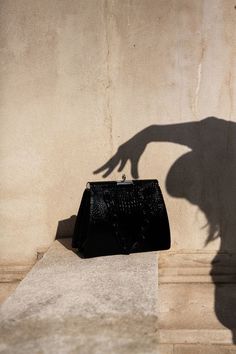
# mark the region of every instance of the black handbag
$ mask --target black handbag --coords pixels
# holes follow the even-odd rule
[[[126,181],[118,181],[89,182],[84,192],[76,220],[74,232],[72,240],[72,247],[77,248],[80,256],[84,258],[100,256],[162,250],[170,249],[170,234],[168,218],[166,209],[162,194],[157,180],[138,180]]]

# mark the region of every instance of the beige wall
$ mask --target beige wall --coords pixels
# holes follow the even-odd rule
[[[1,218],[0,263],[26,263],[35,258],[37,253],[47,248],[55,237],[58,221],[69,217],[77,211],[82,192],[88,180],[100,179],[101,175],[95,177],[92,172],[108,160],[121,144],[146,127],[155,124],[171,124],[198,121],[210,116],[236,121],[235,90],[235,54],[236,45],[234,0],[175,0],[115,0],[69,0],[63,1],[1,0],[1,96]],[[169,213],[174,249],[203,249],[207,235],[206,217],[198,206],[183,198],[175,198],[168,193],[165,186],[165,180],[171,167],[178,157],[189,151],[189,147],[169,142],[161,142],[148,145],[140,161],[139,170],[141,178],[158,178],[162,187]],[[207,249],[219,249],[219,238],[207,245]],[[108,179],[118,178],[121,174],[115,170]],[[129,163],[123,171],[130,177]]]

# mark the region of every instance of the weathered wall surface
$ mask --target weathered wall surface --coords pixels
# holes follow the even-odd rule
[[[177,1],[155,0],[116,1],[112,0],[22,1],[7,1],[1,0],[1,28],[1,165],[1,228],[0,251],[1,264],[30,262],[36,257],[36,253],[47,248],[55,237],[58,221],[67,218],[76,213],[86,181],[96,179],[92,172],[107,161],[116,151],[118,147],[138,132],[151,125],[169,125],[197,121],[212,116],[236,122],[235,81],[235,54],[236,46],[235,25],[236,11],[232,0]],[[184,185],[191,186],[191,178],[203,176],[198,169],[186,177],[186,169],[197,164],[186,164],[176,183],[182,182],[182,193],[168,192],[166,181],[173,165],[179,157],[193,149],[192,145],[179,142],[175,133],[174,138],[162,136],[159,142],[148,144],[139,162],[139,174],[141,178],[158,178],[162,187],[169,213],[174,249],[203,249],[209,230],[203,227],[208,221],[202,206],[207,204],[208,194],[201,193],[201,204],[184,196]],[[216,126],[218,135],[221,128],[213,121],[212,125],[207,124],[204,145],[207,151],[209,130],[213,135]],[[234,135],[231,130],[222,125],[222,135],[231,147]],[[219,151],[211,148],[211,154],[204,157],[216,163]],[[219,249],[220,237],[206,245],[207,249]],[[202,134],[197,133],[190,140],[202,147]],[[207,180],[212,180],[213,168],[204,175]],[[115,169],[108,178],[116,178],[121,175]],[[130,162],[123,170],[130,177]],[[210,139],[209,148],[219,140]],[[231,157],[235,159],[234,151]]]

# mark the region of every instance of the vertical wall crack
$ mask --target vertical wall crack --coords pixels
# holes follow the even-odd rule
[[[202,44],[201,56],[200,59],[197,69],[197,80],[195,89],[193,102],[192,105],[192,110],[195,117],[196,119],[197,115],[199,99],[199,95],[202,78],[202,65],[205,49],[204,45]]]
[[[230,70],[229,75],[228,85],[229,95],[229,103],[230,101],[229,107],[230,111],[229,112],[229,117],[228,117],[230,121],[232,119],[233,103],[233,91],[232,78],[232,74]],[[232,65],[231,67],[233,67]]]
[[[232,74],[230,69],[228,76],[228,80],[227,84],[228,86],[229,104],[229,112],[228,119],[229,123],[232,119],[233,103],[233,93],[232,78]],[[229,153],[230,153],[230,143],[232,143],[230,140],[230,129],[231,125],[229,124],[228,123],[227,132],[226,148],[226,152]],[[231,65],[230,67],[232,67]]]
[[[106,127],[107,127],[109,138],[110,153],[112,156],[113,152],[113,122],[112,118],[111,97],[111,88],[112,84],[111,75],[110,61],[111,59],[110,38],[109,34],[111,30],[110,26],[110,22],[111,18],[109,6],[110,2],[109,0],[105,0],[104,5],[104,9],[105,31],[105,36],[107,53],[106,54],[106,67],[105,100],[105,118],[104,122]]]

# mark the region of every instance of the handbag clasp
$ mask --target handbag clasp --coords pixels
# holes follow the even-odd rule
[[[126,180],[126,176],[124,173],[122,176],[122,181],[118,181],[117,184],[118,185],[122,185],[133,184],[133,181],[131,180]]]

